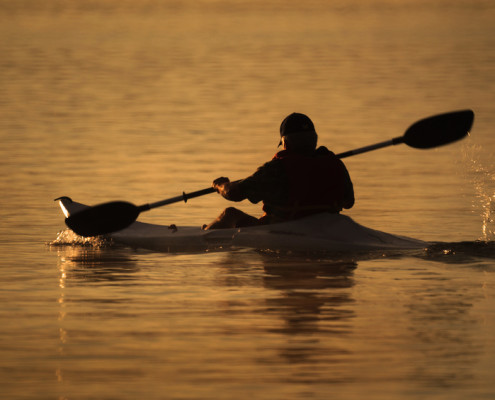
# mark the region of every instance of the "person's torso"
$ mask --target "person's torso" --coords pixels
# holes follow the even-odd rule
[[[293,219],[321,212],[330,212],[337,213],[342,210],[342,203],[345,193],[346,177],[345,168],[340,160],[331,152],[321,147],[309,155],[302,155],[284,150],[276,154],[273,161],[280,161],[286,177],[285,181],[287,186],[284,195],[278,198],[265,199],[263,208],[266,213],[284,219]]]

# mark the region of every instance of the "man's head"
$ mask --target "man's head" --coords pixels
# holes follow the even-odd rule
[[[297,113],[292,113],[283,120],[280,127],[280,132],[281,140],[279,144],[283,144],[285,149],[286,149],[300,153],[310,152],[315,150],[317,142],[317,135],[313,124],[310,118],[303,114]]]

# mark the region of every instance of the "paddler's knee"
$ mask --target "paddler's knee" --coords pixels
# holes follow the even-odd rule
[[[214,221],[207,225],[204,225],[203,228],[204,230],[215,229],[222,229],[234,227],[233,225],[235,222],[235,217],[239,211],[233,207],[229,207],[224,209],[221,213]]]
[[[236,217],[241,216],[246,214],[234,207],[228,207],[221,213],[221,217],[228,218]]]
[[[234,207],[227,207],[217,218],[217,219],[202,229],[216,229],[235,228],[239,227],[248,226],[258,225],[258,219],[255,218]]]

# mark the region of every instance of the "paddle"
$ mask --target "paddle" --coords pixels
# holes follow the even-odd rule
[[[404,135],[396,138],[365,147],[338,154],[337,157],[343,158],[358,154],[389,146],[404,143],[411,147],[421,149],[427,149],[437,147],[451,143],[464,138],[469,132],[474,120],[474,112],[470,110],[461,110],[433,116],[417,121],[407,129]]]
[[[343,158],[389,146],[404,143],[413,148],[426,149],[445,145],[461,139],[469,133],[474,119],[474,113],[470,110],[461,110],[438,115],[419,120],[408,128],[403,136],[397,137],[390,140],[338,154],[337,157]],[[134,223],[141,212],[162,206],[182,201],[187,202],[188,199],[201,196],[215,192],[215,188],[208,188],[185,194],[153,203],[136,206],[128,202],[118,201],[105,203],[88,208],[69,216],[65,221],[67,226],[79,235],[84,236],[95,236],[114,232],[125,228]]]

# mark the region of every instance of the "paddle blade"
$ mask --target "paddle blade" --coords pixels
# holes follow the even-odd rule
[[[76,233],[81,236],[89,237],[101,235],[117,231],[126,228],[136,220],[140,212],[139,208],[132,204],[127,202],[118,201],[102,204],[88,208],[69,216],[65,221],[66,225]]]
[[[422,149],[426,149],[444,145],[464,138],[469,132],[472,126],[474,119],[474,112],[471,110],[462,110],[433,116],[419,121],[410,126],[403,137],[403,142],[412,147]]]

